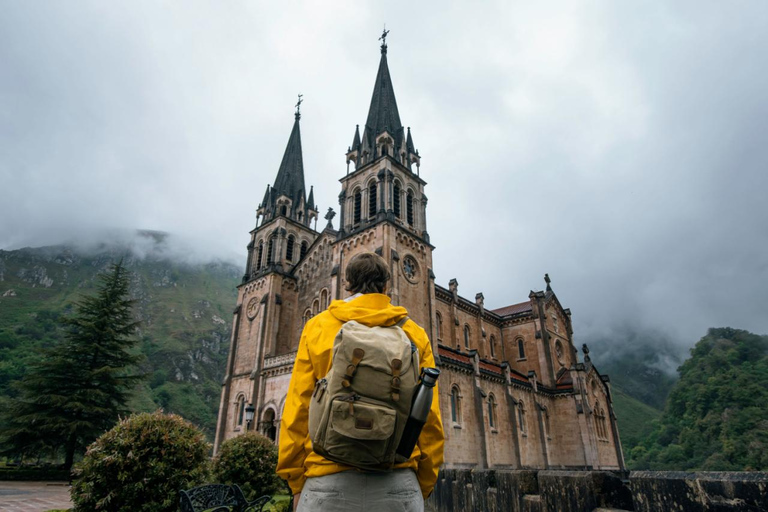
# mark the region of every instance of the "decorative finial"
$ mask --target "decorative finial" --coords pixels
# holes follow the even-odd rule
[[[386,38],[390,31],[386,29],[386,24],[384,24],[384,28],[381,37],[378,39],[382,41],[381,47],[381,51],[382,55],[387,53],[387,49]]]
[[[303,102],[303,94],[298,94],[298,100],[296,106],[295,104],[296,109],[295,116],[296,120],[299,120],[301,117],[300,109],[301,105]]]
[[[327,213],[326,213],[324,218],[328,221],[327,226],[327,228],[333,229],[332,221],[336,214],[333,208],[329,207]]]
[[[546,290],[548,291],[552,291],[552,289],[550,285],[551,281],[547,272],[544,277],[544,279],[547,285]]]

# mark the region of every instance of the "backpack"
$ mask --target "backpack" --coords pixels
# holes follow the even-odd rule
[[[331,371],[317,382],[310,400],[308,425],[313,451],[332,461],[366,470],[389,471],[394,464],[408,460],[396,453],[411,408],[412,400],[419,378],[419,352],[402,329],[407,317],[391,327],[369,327],[354,321],[345,322],[334,341]]]

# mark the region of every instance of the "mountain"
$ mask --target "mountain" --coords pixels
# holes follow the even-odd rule
[[[632,465],[639,469],[734,471],[768,469],[768,341],[768,337],[730,328],[711,329],[691,350],[691,356],[679,368],[680,378],[670,392],[664,412],[652,433],[629,454]]]
[[[69,313],[80,296],[93,292],[96,276],[121,258],[132,274],[130,295],[135,300],[134,313],[142,325],[137,333],[140,350],[146,357],[141,369],[148,377],[135,391],[129,406],[133,411],[151,411],[161,408],[181,415],[203,428],[209,438],[213,437],[231,330],[231,313],[236,301],[236,288],[243,269],[232,263],[221,261],[196,262],[178,251],[172,251],[169,236],[156,232],[139,232],[135,237],[125,241],[95,244],[85,248],[75,245],[63,245],[7,251],[0,250],[0,398],[14,393],[10,383],[22,375],[29,361],[36,356],[35,348],[49,345],[60,336],[59,318]]]

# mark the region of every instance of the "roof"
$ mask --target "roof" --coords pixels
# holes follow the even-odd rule
[[[496,309],[490,311],[500,316],[505,316],[532,311],[532,305],[530,301],[523,302]]]
[[[395,148],[401,145],[404,133],[398,110],[393,87],[387,61],[386,46],[382,46],[381,57],[368,115],[363,134],[363,140],[371,147],[375,147],[375,140],[378,135],[386,131],[395,138]]]
[[[295,201],[297,201],[304,196],[305,188],[303,161],[300,130],[299,123],[300,117],[297,113],[295,120],[281,164],[273,188],[273,197],[276,198],[280,195],[284,195]]]
[[[472,361],[469,356],[461,353],[460,352],[441,345],[438,345],[438,352],[440,359],[447,359],[452,361],[456,363],[462,364],[469,367],[472,367]]]

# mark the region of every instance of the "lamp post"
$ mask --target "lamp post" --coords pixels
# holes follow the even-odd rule
[[[246,431],[250,430],[250,427],[255,415],[255,408],[252,404],[248,404],[248,405],[245,409],[245,417],[247,425],[246,427]]]

